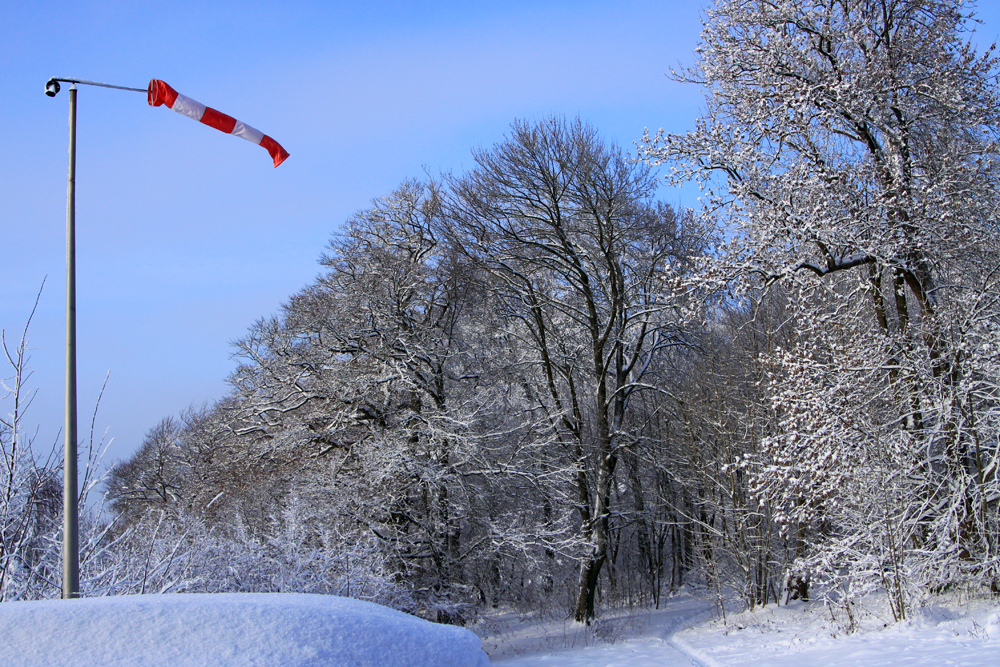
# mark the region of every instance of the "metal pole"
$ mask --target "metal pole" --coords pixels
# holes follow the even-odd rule
[[[64,487],[63,502],[64,518],[62,599],[79,597],[78,496],[77,461],[77,389],[76,366],[76,301],[75,268],[75,181],[76,159],[76,110],[77,90],[74,82],[69,89],[69,166],[67,196],[67,234],[66,257],[67,270],[66,347],[66,377],[64,445]]]
[[[65,420],[64,432],[63,547],[63,568],[62,599],[79,597],[79,532],[78,513],[79,507],[77,442],[78,438],[77,417],[76,307],[75,234],[75,192],[77,83],[144,93],[146,89],[127,87],[81,79],[52,77],[45,84],[45,94],[50,97],[56,96],[60,90],[59,81],[71,84],[69,92],[69,166],[67,196],[67,229],[66,262],[67,274]]]

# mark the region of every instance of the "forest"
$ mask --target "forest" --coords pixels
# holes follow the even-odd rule
[[[671,75],[705,91],[704,112],[689,133],[647,132],[633,149],[609,143],[585,120],[557,116],[513,122],[502,142],[473,150],[469,170],[408,180],[341,223],[320,258],[321,276],[288,299],[278,315],[254,322],[234,347],[238,362],[226,397],[155,424],[135,454],[102,476],[82,460],[81,588],[87,596],[160,592],[291,591],[344,595],[378,602],[434,620],[464,625],[495,608],[562,614],[588,624],[608,607],[654,606],[681,586],[697,586],[720,601],[735,596],[749,606],[819,597],[842,609],[874,591],[886,595],[897,621],[942,591],[1000,594],[1000,238],[998,234],[1000,99],[996,51],[971,46],[972,8],[950,0],[717,0],[707,10],[694,66]],[[6,336],[0,476],[0,601],[59,597],[62,461],[32,441],[25,339]],[[701,188],[698,207],[669,206],[667,185]]]

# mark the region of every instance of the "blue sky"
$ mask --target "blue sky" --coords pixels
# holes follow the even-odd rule
[[[68,94],[46,98],[43,84],[52,76],[78,77],[141,88],[153,77],[276,138],[292,156],[276,170],[264,150],[159,108],[150,108],[140,93],[80,87],[77,180],[79,396],[81,433],[85,434],[105,374],[111,374],[95,427],[115,440],[108,457],[126,458],[159,419],[223,396],[233,364],[230,345],[254,320],[277,313],[282,301],[318,275],[317,257],[345,219],[409,177],[461,170],[470,165],[470,148],[500,141],[513,119],[576,114],[625,147],[642,137],[643,127],[682,131],[691,127],[701,105],[700,90],[675,84],[664,75],[673,66],[692,63],[700,29],[699,3],[631,1],[441,2],[61,2],[0,0],[0,324],[9,340],[19,335],[43,280],[47,280],[30,334],[32,385],[39,392],[25,422],[38,425],[37,448],[56,441],[62,423]],[[999,3],[982,3],[982,41],[995,40],[1000,20]],[[693,191],[661,192],[667,201],[693,202]]]

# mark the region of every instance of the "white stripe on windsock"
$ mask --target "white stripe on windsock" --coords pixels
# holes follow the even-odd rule
[[[193,119],[200,122],[206,112],[206,106],[188,97],[181,94],[177,94],[176,99],[170,108],[174,111]]]
[[[255,144],[260,144],[264,136],[260,131],[243,123],[240,121],[236,121],[236,124],[231,134],[238,136]]]

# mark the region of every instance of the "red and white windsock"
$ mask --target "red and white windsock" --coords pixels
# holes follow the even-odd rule
[[[229,116],[178,93],[162,80],[151,79],[148,89],[148,103],[152,106],[165,105],[172,110],[226,133],[240,137],[265,148],[271,156],[276,167],[290,156],[274,139],[247,125]]]

